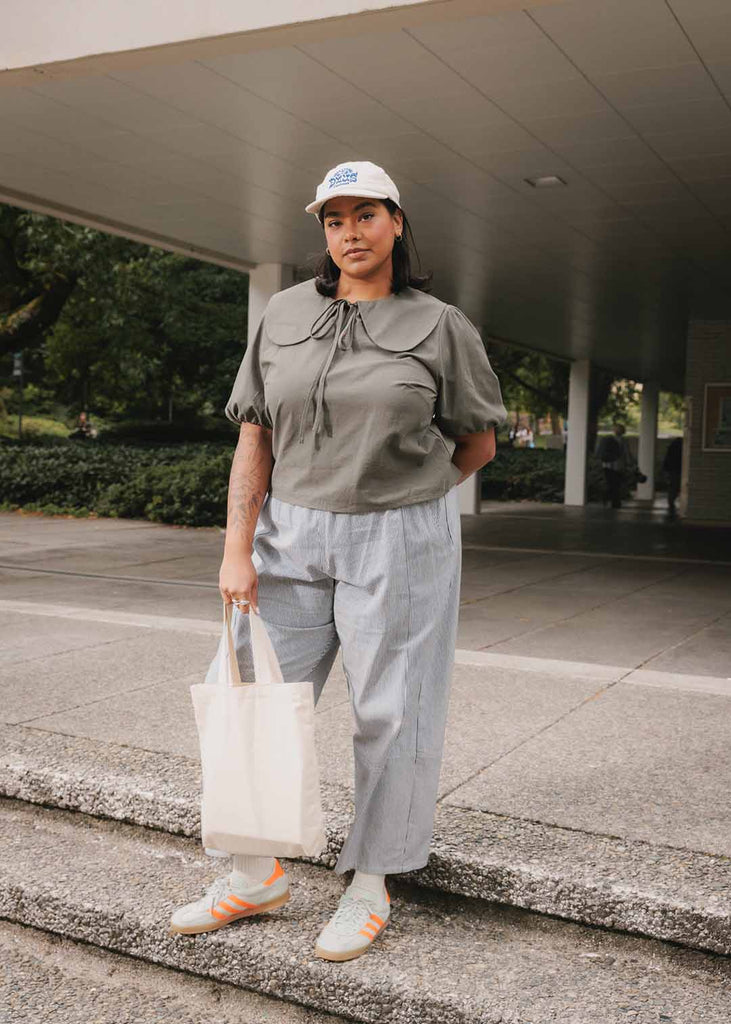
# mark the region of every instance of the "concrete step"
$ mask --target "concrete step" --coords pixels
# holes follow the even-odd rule
[[[432,855],[426,868],[404,877],[410,882],[456,894],[496,901],[584,923],[635,933],[731,955],[731,874],[727,858],[587,833],[444,805],[438,808]],[[67,808],[199,839],[200,766],[183,757],[93,741],[19,726],[0,726],[0,795],[54,807]],[[322,791],[327,820],[328,848],[316,862],[332,868],[345,837],[352,812],[350,792],[323,783]]]
[[[539,1024],[604,1024],[618,1019],[653,1024],[662,1021],[727,1024],[731,1011],[730,963],[727,958],[653,940],[618,934],[494,904],[426,890],[392,878],[392,920],[367,955],[348,963],[333,965],[313,956],[318,931],[334,909],[345,882],[320,866],[286,861],[292,884],[291,902],[271,914],[242,920],[218,931],[198,936],[168,935],[169,916],[176,906],[200,895],[217,872],[196,841],[74,812],[52,810],[15,800],[0,800],[0,917],[160,965],[359,1021],[383,1024]]]
[[[215,1020],[216,1024],[345,1024],[345,1019],[261,995],[227,984],[185,974],[83,943],[77,943],[54,934],[0,920],[0,957],[3,967],[0,977],[0,1024],[114,1024],[199,1024]]]

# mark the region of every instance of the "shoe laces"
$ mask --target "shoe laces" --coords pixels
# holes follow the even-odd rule
[[[203,899],[207,908],[215,906],[219,901],[230,894],[232,890],[230,885],[228,875],[215,880],[206,890]]]
[[[364,897],[345,893],[340,899],[338,908],[331,919],[330,924],[335,931],[341,934],[347,934],[355,930],[359,930],[370,917],[372,910],[371,902]]]

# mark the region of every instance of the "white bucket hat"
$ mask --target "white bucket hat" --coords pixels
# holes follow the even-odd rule
[[[343,162],[329,170],[317,188],[315,201],[306,206],[305,211],[318,216],[321,208],[331,197],[343,195],[385,199],[389,198],[400,206],[399,192],[391,177],[380,167],[369,161]]]

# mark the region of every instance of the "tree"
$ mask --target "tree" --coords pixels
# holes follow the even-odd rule
[[[0,205],[0,354],[24,348],[28,379],[41,383],[50,398],[80,409],[91,405],[98,414],[109,416],[173,417],[175,410],[220,409],[241,358],[246,330],[249,279],[241,273],[37,214]]]
[[[564,361],[552,358],[540,352],[528,351],[505,342],[490,340],[488,350],[491,364],[500,380],[504,403],[508,409],[517,408],[527,411],[536,417],[551,416],[554,431],[557,432],[557,422],[559,414],[565,416],[567,410],[569,365]]]
[[[104,288],[110,263],[127,258],[134,249],[140,247],[135,243],[82,226],[0,204],[0,355],[21,348],[27,351],[40,346],[48,330],[56,323],[77,286],[82,278],[92,290]]]

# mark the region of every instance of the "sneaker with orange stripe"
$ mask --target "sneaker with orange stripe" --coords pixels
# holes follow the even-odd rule
[[[341,962],[356,958],[366,951],[375,939],[385,929],[390,916],[390,897],[386,891],[384,897],[378,897],[370,892],[351,885],[340,899],[338,908],[318,937],[315,950],[316,956],[328,960]]]
[[[169,934],[195,934],[216,930],[238,919],[270,911],[285,904],[290,898],[288,876],[275,858],[275,869],[266,880],[245,888],[235,882],[233,874],[216,879],[208,888],[201,899],[178,908],[171,917]]]

